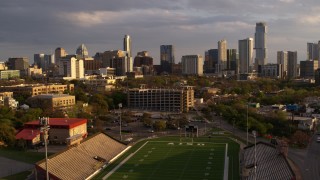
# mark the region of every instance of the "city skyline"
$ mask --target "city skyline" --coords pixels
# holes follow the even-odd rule
[[[33,63],[33,55],[38,53],[51,54],[58,47],[62,47],[70,54],[75,54],[76,48],[83,43],[87,46],[90,57],[97,52],[102,52],[110,50],[122,49],[122,39],[125,34],[129,34],[132,39],[132,53],[134,57],[137,52],[146,50],[154,59],[154,64],[160,64],[159,46],[163,44],[171,44],[175,46],[176,63],[181,61],[183,55],[197,54],[204,55],[205,49],[217,49],[217,42],[222,39],[226,39],[229,49],[237,49],[239,40],[247,38],[254,38],[256,22],[266,22],[268,29],[267,45],[268,49],[268,62],[275,63],[277,59],[277,51],[298,51],[298,61],[307,59],[307,42],[318,42],[317,30],[320,26],[320,17],[317,13],[320,7],[315,0],[274,0],[266,2],[261,0],[239,2],[234,0],[223,1],[219,0],[212,1],[206,0],[199,2],[185,0],[171,1],[137,0],[133,2],[128,0],[119,1],[111,0],[107,2],[96,0],[88,2],[80,0],[76,3],[58,0],[53,2],[47,1],[38,1],[22,2],[14,0],[2,2],[0,21],[2,25],[0,32],[0,61],[6,61],[10,57],[28,57]]]

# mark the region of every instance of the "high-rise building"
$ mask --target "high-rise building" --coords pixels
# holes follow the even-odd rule
[[[124,43],[123,50],[127,52],[128,56],[132,57],[132,53],[131,55],[132,52],[131,39],[129,35],[125,35],[124,39]]]
[[[199,76],[203,75],[203,59],[201,55],[185,55],[187,56],[182,56],[182,74],[187,75],[199,75]]]
[[[239,69],[240,67],[239,72],[241,74],[251,73],[252,72],[253,64],[253,39],[251,38],[246,38],[248,39],[239,40]]]
[[[307,43],[307,60],[320,60],[319,57],[320,53],[319,55],[320,48],[319,45],[320,43]]]
[[[55,56],[55,61],[54,61],[56,65],[57,65],[61,64],[59,63],[60,59],[66,57],[68,54],[64,48],[59,47],[55,49],[55,54],[54,58]]]
[[[162,71],[163,72],[172,73],[172,65],[175,64],[174,47],[173,45],[161,45],[160,48],[160,63]]]
[[[102,67],[105,68],[109,67],[110,68],[115,68],[115,74],[119,76],[123,76],[124,75],[128,72],[130,72],[128,69],[128,59],[127,52],[122,50],[113,50],[109,51],[105,51],[102,56]]]
[[[308,78],[313,79],[315,75],[315,72],[318,68],[318,60],[308,60],[304,61],[300,61],[300,77],[303,78]]]
[[[205,63],[204,62],[204,67],[205,73],[218,73],[218,49],[211,49],[206,52],[207,59]]]
[[[63,77],[65,79],[79,79],[84,78],[84,63],[82,59],[76,59],[75,57],[71,56],[59,60],[59,75]]]
[[[89,57],[89,54],[87,48],[84,44],[82,44],[77,48],[76,53],[78,59],[83,59]]]
[[[287,76],[288,72],[288,52],[286,51],[278,51],[277,54],[277,64],[281,64],[281,73],[282,77],[280,78],[285,78]]]
[[[43,71],[49,70],[50,67],[53,63],[54,65],[54,54],[49,55],[45,54],[34,54],[34,64],[38,66],[40,69],[41,67]]]
[[[21,70],[19,71],[26,70],[29,66],[29,59],[26,57],[19,57],[17,58],[9,58],[8,61],[8,69],[11,70]]]
[[[298,68],[297,63],[297,51],[288,51],[288,73],[287,78],[289,79],[293,79],[297,77],[298,75],[297,66]]]
[[[226,69],[227,59],[227,41],[225,40],[222,40],[218,41],[218,66],[217,73],[222,73],[222,71]]]
[[[153,74],[153,58],[150,56],[149,56],[147,51],[141,51],[143,52],[138,52],[136,57],[134,59],[134,67],[141,67],[143,75],[149,75]]]
[[[235,49],[227,49],[227,64],[226,68],[229,70],[235,71],[236,74],[237,72],[237,70],[236,72],[238,64],[237,61],[237,50]]]
[[[126,50],[127,62],[126,66],[127,72],[131,72],[133,71],[133,67],[132,52],[131,37],[129,35],[125,35],[124,39],[123,43],[124,41],[124,46],[123,48],[125,52]]]
[[[267,55],[266,40],[267,28],[266,23],[262,22],[258,22],[260,23],[256,23],[255,41],[255,48],[254,48],[256,52],[255,65],[255,69],[257,70],[258,65],[262,65],[266,64]]]
[[[279,64],[266,64],[264,65],[259,65],[258,68],[258,72],[260,77],[265,77],[277,79],[282,78],[281,69],[282,69],[281,66],[283,65]]]

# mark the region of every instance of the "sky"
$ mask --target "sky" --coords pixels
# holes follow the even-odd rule
[[[0,61],[5,61],[10,57],[28,57],[33,63],[33,54],[40,53],[51,54],[58,47],[63,47],[70,54],[74,54],[78,46],[83,43],[87,46],[90,56],[94,56],[95,52],[103,52],[107,50],[123,49],[123,36],[128,33],[132,39],[133,56],[140,51],[149,51],[149,55],[154,57],[154,64],[159,64],[160,45],[172,43],[175,47],[176,62],[181,61],[181,56],[196,54],[204,55],[205,50],[217,48],[218,40],[227,39],[228,48],[238,48],[238,40],[254,36],[256,22],[265,22],[268,27],[267,41],[268,61],[272,63],[276,62],[276,52],[281,50],[298,51],[298,60],[306,60],[307,41],[317,43],[320,39],[320,4],[319,0],[173,0],[53,0],[30,0],[26,1],[16,0],[1,0],[0,5]]]

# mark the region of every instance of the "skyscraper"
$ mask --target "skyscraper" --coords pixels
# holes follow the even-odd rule
[[[281,71],[282,77],[280,78],[285,78],[287,76],[288,72],[288,52],[286,51],[278,51],[277,54],[277,64],[281,64]]]
[[[218,69],[218,49],[211,49],[206,52],[207,56],[206,54],[207,59],[204,65],[205,74],[206,73],[217,73]]]
[[[297,77],[298,76],[297,73],[297,51],[288,51],[288,73],[287,78],[289,79],[293,79]]]
[[[320,42],[319,44],[317,43],[307,43],[307,60],[319,60],[320,46],[319,48]]]
[[[34,54],[34,64],[36,65],[44,71],[48,70],[50,67],[54,62],[54,54],[49,55],[45,54]]]
[[[218,73],[222,73],[222,71],[226,69],[227,59],[227,41],[225,40],[222,40],[218,41],[218,65],[219,63],[218,68]]]
[[[255,59],[255,69],[257,70],[258,65],[262,65],[266,64],[267,53],[266,44],[266,39],[267,27],[265,23],[261,22],[257,23],[256,24],[255,41],[256,58]]]
[[[64,48],[59,47],[55,49],[55,61],[54,61],[56,65],[59,65],[60,63],[60,61],[59,63],[60,59],[66,57],[68,54]]]
[[[172,65],[175,64],[174,47],[173,45],[161,45],[160,48],[160,62],[161,68],[163,72],[172,73]]]
[[[226,68],[229,70],[231,70],[235,71],[236,74],[237,72],[236,73],[237,68],[238,64],[237,63],[237,50],[235,49],[227,49],[227,64]]]
[[[84,44],[82,44],[77,48],[76,53],[78,59],[83,59],[83,60],[88,57],[89,57],[89,54],[87,48]]]
[[[125,35],[124,38],[124,45],[123,50],[126,51],[127,55],[126,53],[127,58],[127,62],[126,66],[127,72],[132,72],[133,68],[132,52],[131,39],[132,38],[128,35]]]
[[[182,56],[182,74],[187,75],[203,75],[203,59],[201,55],[185,55],[187,56]]]
[[[238,43],[239,49],[239,69],[240,67],[239,73],[248,73],[252,72],[253,60],[253,38],[246,38],[248,39],[239,40],[239,45]]]

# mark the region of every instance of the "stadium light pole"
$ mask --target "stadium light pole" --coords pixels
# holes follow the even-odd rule
[[[246,144],[248,147],[248,106],[249,106],[247,102],[247,117],[246,121],[247,119],[246,124],[247,135],[246,138]]]
[[[254,148],[254,180],[258,179],[257,178],[257,174],[256,169],[257,168],[256,163],[256,131],[252,131],[255,141],[253,142],[255,143]]]
[[[119,118],[120,116],[119,121],[120,129],[119,127],[120,131],[120,139],[122,142],[122,131],[121,128],[122,124],[121,120],[122,122],[121,117],[121,111],[122,103],[120,103],[118,104],[119,108]]]
[[[49,123],[49,117],[44,117],[40,118],[39,116],[39,124],[41,127],[40,126],[40,131],[43,132],[44,136],[45,153],[45,158],[46,174],[46,179],[49,180],[48,165],[47,147],[48,136],[48,132],[50,128]]]

